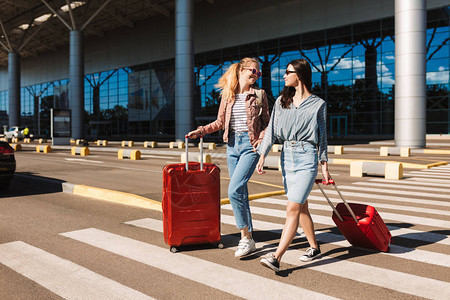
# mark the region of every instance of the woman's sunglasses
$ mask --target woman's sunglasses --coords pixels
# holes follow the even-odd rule
[[[285,75],[288,75],[292,73],[297,73],[294,71],[290,70],[286,70]]]
[[[254,68],[243,68],[246,69],[251,70],[253,75],[255,75],[256,73],[257,77],[261,77],[262,73],[262,72],[257,70]]]

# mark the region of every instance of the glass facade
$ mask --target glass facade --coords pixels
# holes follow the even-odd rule
[[[267,91],[271,106],[284,86],[283,75],[287,65],[292,59],[305,58],[310,62],[313,72],[313,92],[328,102],[328,128],[330,136],[361,135],[379,135],[394,136],[395,38],[394,17],[302,34],[212,51],[195,55],[195,77],[194,110],[196,127],[215,120],[221,96],[215,85],[228,66],[246,56],[259,57],[263,74],[256,84]],[[174,94],[174,59],[85,75],[85,128],[87,136],[94,138],[132,136],[173,138],[175,129]],[[427,134],[450,134],[450,33],[449,6],[427,12]],[[48,134],[50,107],[63,108],[68,107],[68,79],[21,88],[22,123],[41,135]],[[3,90],[0,94],[0,122],[5,123],[8,111],[8,92]],[[220,139],[221,132],[211,135]]]

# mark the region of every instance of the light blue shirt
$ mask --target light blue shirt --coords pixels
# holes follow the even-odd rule
[[[276,101],[272,112],[270,121],[265,133],[263,140],[258,148],[258,153],[263,154],[267,156],[272,146],[277,139],[283,141],[306,141],[318,147],[318,155],[319,161],[328,161],[327,152],[327,142],[326,121],[327,107],[326,102],[316,95],[311,95],[306,99],[296,108],[292,102],[289,108],[285,109],[281,107],[281,95]]]

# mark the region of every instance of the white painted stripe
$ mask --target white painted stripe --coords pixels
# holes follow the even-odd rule
[[[142,263],[165,271],[176,275],[243,298],[250,299],[298,299],[300,295],[304,299],[312,298],[329,299],[334,299],[334,298],[298,287],[273,280],[250,273],[242,271],[187,255],[179,253],[175,255],[166,248],[159,247],[139,241],[93,228],[60,234],[62,235]]]
[[[141,155],[142,158],[156,158],[160,159],[158,158],[163,159],[173,159],[173,156],[167,156],[151,155]]]
[[[105,163],[102,161],[97,161],[88,159],[76,158],[65,158],[65,160],[79,162],[84,162],[99,163]]]
[[[439,170],[450,170],[450,167],[448,166],[438,166],[440,167],[436,167],[430,168],[434,170],[436,169]]]
[[[414,230],[407,228],[403,228],[390,225],[386,225],[391,232],[392,236],[396,236],[404,238],[428,242],[429,243],[435,243],[447,245],[450,245],[450,237],[444,235],[431,232],[426,232]],[[259,214],[268,216],[272,216],[282,218],[286,218],[286,212],[284,211],[258,207],[252,206],[251,208],[252,214]],[[336,226],[331,218],[331,208],[325,205],[321,210],[330,211],[330,217],[326,216],[311,214],[315,223],[332,226]],[[225,204],[221,207],[224,209],[229,209]],[[384,212],[382,218],[385,219],[384,216]],[[309,202],[309,207],[311,204]],[[402,221],[403,223],[407,221]]]
[[[421,197],[442,198],[449,198],[447,197],[449,196],[440,194],[432,193],[426,193],[409,191],[391,190],[381,190],[378,188],[361,187],[353,186],[349,186],[341,185],[338,189],[345,190],[358,190],[366,192],[372,192],[385,193],[399,195],[407,195]]]
[[[433,182],[426,182],[422,180],[419,181],[405,180],[400,181],[396,180],[391,180],[379,178],[374,178],[369,180],[369,182],[378,182],[389,183],[393,183],[400,187],[403,185],[410,185],[427,186],[440,187],[444,187],[449,186],[448,190],[450,191],[450,185],[442,184],[443,183]],[[355,184],[360,184],[359,182],[357,183],[352,183]],[[401,187],[404,188],[409,188],[407,187]],[[449,183],[450,184],[450,180]]]
[[[341,260],[331,257],[325,256],[320,260],[300,265],[306,266],[310,269],[340,277],[397,291],[428,298],[439,298],[446,299],[450,294],[450,283],[409,274],[362,264],[345,260]],[[282,262],[297,266],[299,265],[299,254],[297,250],[289,249],[283,257]],[[253,224],[260,230],[272,230],[283,225],[260,221]],[[257,248],[267,250],[272,249],[275,245],[266,243],[257,243]],[[222,216],[222,221],[234,225],[234,217],[230,216]],[[149,220],[149,229],[155,228],[155,220]],[[146,219],[137,222],[145,228]],[[338,235],[327,234],[327,237],[331,240]],[[317,238],[326,236],[318,233]],[[397,254],[385,254],[394,256]],[[162,231],[162,223],[160,223],[161,229]]]
[[[376,252],[382,255],[393,256],[413,261],[447,267],[450,267],[450,255],[423,250],[410,248],[397,245],[391,244],[391,249],[390,253]],[[318,230],[316,230],[316,239],[321,243],[326,243],[344,247],[350,247],[351,245],[344,237],[344,236]],[[282,224],[264,222],[263,228],[258,227],[259,224],[253,223],[255,229],[281,233],[283,226]],[[222,217],[222,223],[231,225],[235,225],[234,217],[226,215]],[[303,233],[300,227],[298,232]]]
[[[390,253],[379,252],[381,253],[379,254],[393,256],[414,261],[442,266],[450,267],[450,255],[433,252],[417,249],[409,248],[392,244]],[[346,247],[351,247],[350,243],[341,235],[334,234],[327,232],[321,232],[320,230],[316,230],[316,237],[319,242],[331,244]],[[133,225],[137,227],[141,227],[155,231],[162,232],[163,230],[163,226],[162,221],[148,218],[126,222],[125,224]],[[253,224],[255,229],[273,232],[281,234],[283,228],[282,224],[260,221],[256,222],[253,219]],[[221,223],[235,225],[235,220],[233,216],[226,215],[222,215]],[[301,227],[298,231],[302,232]],[[236,243],[237,245],[238,240],[237,238]],[[231,207],[227,207],[228,210]],[[265,201],[264,203],[269,203]]]
[[[423,178],[419,177],[414,177],[410,178],[406,178],[403,180],[410,181],[427,182],[431,182],[447,184],[450,185],[450,180],[440,179]]]
[[[407,173],[403,175],[406,177],[418,177],[433,178],[437,178],[441,179],[444,177],[440,175],[433,175],[419,174],[418,174]]]
[[[413,174],[421,174],[432,175],[449,176],[450,174],[445,172],[441,172],[430,170],[431,171],[423,170],[421,171],[411,171],[408,173]]]
[[[380,214],[384,220],[396,221],[401,222],[405,222],[413,224],[418,225],[432,226],[442,228],[450,228],[450,221],[415,216],[405,215],[394,213],[390,213],[383,211]],[[328,204],[324,205],[309,203],[309,208],[312,209],[327,211],[332,211]]]
[[[382,209],[391,209],[400,211],[411,212],[434,214],[440,216],[450,216],[450,211],[439,210],[435,209],[431,209],[413,206],[407,206],[388,204],[383,203],[379,203],[373,204],[378,211],[382,212]],[[310,195],[307,200],[315,200],[320,201],[326,204],[324,196],[318,196]],[[368,204],[367,201],[364,201],[352,199],[351,202],[354,203]],[[330,198],[330,200],[336,203],[343,202],[338,198]],[[265,198],[263,199],[257,199],[263,202],[267,199],[271,198]]]
[[[399,202],[414,203],[429,205],[450,206],[450,203],[446,201],[442,201],[423,199],[403,197],[384,195],[364,193],[358,193],[345,191],[341,191],[348,201],[347,197],[358,197],[371,200],[387,200]],[[327,193],[334,195],[337,195],[337,191],[332,190]],[[312,193],[320,193],[320,190],[315,189],[310,192]]]
[[[438,169],[433,168],[429,169],[425,169],[420,171],[411,171],[414,172],[434,173],[438,173],[442,174],[441,173],[445,175],[450,175],[450,170],[446,169]]]
[[[415,190],[428,191],[437,192],[448,193],[448,195],[443,195],[450,198],[450,188],[427,187],[421,186],[412,186],[407,184],[411,182],[406,183],[406,185],[397,184],[381,183],[375,183],[371,181],[369,182],[356,182],[352,184],[359,185],[378,187],[382,187],[389,188]]]
[[[154,299],[146,295],[100,275],[67,260],[61,258],[35,247],[20,241],[0,245],[0,262],[18,273],[28,278],[63,298],[70,299]]]

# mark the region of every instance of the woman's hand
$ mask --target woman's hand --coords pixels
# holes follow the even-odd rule
[[[261,143],[263,141],[260,139],[256,141],[254,141],[256,142],[252,145],[254,149],[253,150],[255,153],[256,151],[256,150]]]
[[[199,129],[195,129],[197,130],[194,130],[190,132],[186,135],[188,137],[186,138],[195,139],[200,136],[201,136],[201,133]]]
[[[258,162],[256,166],[257,173],[261,175],[266,173],[267,172],[263,171],[263,168],[265,160],[265,155],[263,154],[261,154]]]
[[[320,161],[321,167],[321,169],[324,182],[325,180],[324,184],[326,184],[327,185],[332,178],[331,177],[328,170],[328,163],[326,161],[322,161],[321,163]]]

